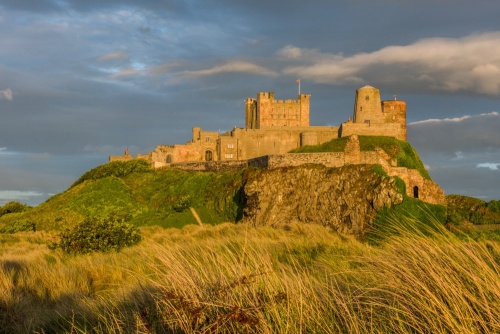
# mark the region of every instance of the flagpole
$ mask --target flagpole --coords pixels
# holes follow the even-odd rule
[[[297,79],[296,81],[298,84],[298,95],[300,95],[300,79]]]

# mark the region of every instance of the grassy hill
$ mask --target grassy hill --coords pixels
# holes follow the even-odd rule
[[[457,225],[464,224],[473,224],[477,225],[494,224],[500,224],[500,200],[494,200],[487,202],[479,199],[461,195],[448,195],[447,197],[448,213],[449,221]]]
[[[210,173],[204,172],[189,172],[173,169],[152,170],[142,159],[126,162],[114,162],[97,167],[84,174],[66,191],[52,197],[45,202],[30,210],[17,213],[11,213],[0,217],[0,226],[19,220],[35,221],[38,230],[59,230],[73,226],[87,217],[106,217],[111,216],[138,226],[157,225],[164,227],[181,227],[187,224],[198,224],[189,208],[194,207],[204,224],[215,224],[223,222],[235,222],[241,215],[242,205],[239,193],[243,178],[243,171]]]
[[[57,231],[72,227],[87,217],[98,218],[110,217],[139,226],[157,225],[164,228],[173,227],[180,228],[189,224],[198,224],[190,209],[194,208],[204,224],[213,225],[225,222],[236,222],[241,219],[244,205],[242,187],[249,173],[255,173],[253,169],[225,172],[188,172],[169,168],[154,170],[143,160],[133,160],[126,162],[112,162],[97,167],[84,174],[67,190],[52,197],[37,207],[29,208],[19,203],[12,203],[0,208],[0,229],[17,222],[24,226],[36,225],[36,230]],[[429,205],[417,200],[406,198],[403,204],[391,209],[380,212],[375,222],[375,226],[382,226],[391,214],[401,217],[409,214],[424,220],[427,215],[421,212],[429,212],[444,224],[448,222],[457,225],[467,222],[475,224],[499,224],[500,211],[498,201],[487,203],[481,200],[458,196],[448,196],[448,212],[444,207]],[[418,155],[409,143],[386,137],[366,137],[360,136],[360,145],[362,150],[372,150],[376,147],[381,147],[392,157],[398,159],[398,164],[420,170],[423,176],[429,177]],[[340,151],[344,149],[347,139],[339,138],[321,145],[303,147],[292,152],[317,152]]]

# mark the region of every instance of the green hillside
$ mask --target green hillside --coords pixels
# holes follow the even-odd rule
[[[126,162],[112,162],[97,167],[84,174],[67,190],[50,198],[44,203],[32,208],[16,202],[9,203],[0,208],[0,230],[11,231],[18,229],[32,229],[35,225],[37,230],[60,231],[74,226],[87,218],[104,218],[109,217],[138,226],[158,225],[165,228],[172,227],[180,228],[188,224],[198,223],[190,208],[194,209],[204,224],[213,225],[225,222],[236,222],[241,219],[244,205],[242,187],[249,175],[258,171],[250,168],[238,171],[222,172],[191,172],[168,168],[155,170],[150,168],[147,162],[139,159]],[[462,196],[448,196],[448,211],[444,207],[424,205],[421,201],[405,198],[403,204],[389,210],[381,211],[374,226],[383,226],[389,213],[402,217],[410,211],[413,216],[417,216],[422,207],[437,214],[439,221],[460,225],[464,223],[481,224],[498,224],[500,220],[500,211],[498,201],[487,202]],[[385,137],[360,137],[361,150],[372,150],[376,147],[381,147],[392,157],[397,159],[399,165],[415,168],[428,177],[427,172],[417,154],[409,143]],[[308,146],[293,152],[310,152],[343,151],[346,141],[345,137],[317,146]]]
[[[238,220],[241,215],[242,206],[239,192],[242,183],[243,171],[210,173],[206,172],[189,172],[173,169],[152,170],[144,161],[136,160],[127,162],[114,162],[97,167],[86,173],[64,192],[54,196],[31,210],[3,215],[0,219],[0,226],[11,224],[16,221],[34,221],[38,230],[61,230],[79,223],[86,217],[102,218],[111,216],[138,226],[157,225],[164,227],[181,227],[187,224],[198,224],[189,208],[194,208],[204,224],[214,224]]]
[[[478,225],[491,224],[500,224],[500,201],[494,200],[487,202],[479,199],[461,195],[447,195],[448,216],[449,222],[457,225],[470,223]]]

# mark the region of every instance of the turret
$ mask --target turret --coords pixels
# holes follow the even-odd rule
[[[382,111],[380,95],[380,91],[376,88],[367,85],[357,90],[356,93],[354,109],[353,120],[354,123],[382,123]]]

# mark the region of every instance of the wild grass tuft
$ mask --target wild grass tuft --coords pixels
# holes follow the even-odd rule
[[[337,234],[317,225],[291,224],[282,229],[230,224],[211,226],[188,225],[181,229],[142,228],[143,242],[118,253],[67,256],[59,251],[51,251],[42,243],[51,236],[26,232],[14,235],[4,235],[0,238],[17,238],[2,244],[0,255],[0,328],[8,332],[139,333],[472,333],[498,333],[500,329],[500,280],[500,244],[492,241],[476,241],[458,238],[438,224],[421,224],[416,218],[406,217],[404,224],[393,218],[388,227],[394,233],[376,246]]]

